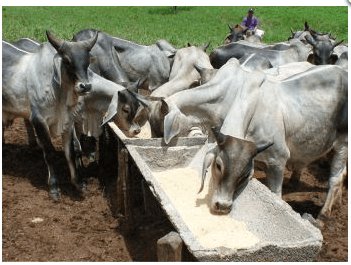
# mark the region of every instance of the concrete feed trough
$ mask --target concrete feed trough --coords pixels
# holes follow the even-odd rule
[[[269,191],[265,186],[255,179],[251,180],[247,186],[234,202],[232,210],[229,215],[212,215],[208,207],[211,190],[210,176],[207,176],[207,182],[204,190],[201,194],[197,194],[200,184],[202,162],[208,147],[205,137],[185,138],[175,139],[169,146],[165,145],[162,139],[126,139],[116,126],[109,124],[125,144],[127,149],[150,189],[181,237],[191,254],[200,261],[313,261],[321,248],[323,239],[320,231],[306,220],[302,219],[289,205]]]

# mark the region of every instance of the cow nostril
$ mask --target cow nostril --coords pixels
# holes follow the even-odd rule
[[[79,87],[82,91],[82,92],[86,92],[91,90],[92,85],[90,84],[81,83],[80,82]]]
[[[85,84],[86,91],[87,90],[91,90],[92,86],[91,84]]]
[[[215,203],[215,207],[218,211],[220,209],[220,205],[219,202],[217,202]]]
[[[134,132],[135,135],[140,133],[141,130],[139,129],[135,129]]]

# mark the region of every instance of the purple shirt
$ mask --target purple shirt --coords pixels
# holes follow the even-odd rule
[[[254,16],[250,17],[252,18],[248,17],[244,17],[243,21],[242,21],[241,25],[246,26],[249,30],[253,30],[257,25],[258,23],[258,19]]]

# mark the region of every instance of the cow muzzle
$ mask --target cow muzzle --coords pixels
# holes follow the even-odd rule
[[[84,95],[89,93],[91,91],[92,87],[93,86],[89,83],[78,82],[75,88],[76,88],[76,92],[80,95]]]
[[[212,205],[211,209],[214,214],[218,214],[223,215],[227,214],[231,211],[232,205],[232,201],[223,200],[219,199],[212,201]]]

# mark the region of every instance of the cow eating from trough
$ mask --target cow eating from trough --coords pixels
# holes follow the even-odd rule
[[[87,73],[91,58],[89,53],[97,40],[98,34],[85,41],[73,42],[64,41],[47,32],[48,43],[43,43],[37,52],[29,53],[19,49],[9,43],[3,41],[2,73],[3,127],[11,122],[15,117],[21,117],[30,121],[34,128],[37,135],[38,144],[41,146],[48,169],[48,176],[49,194],[54,200],[58,200],[60,196],[60,190],[58,185],[57,176],[58,169],[55,160],[55,150],[49,135],[62,135],[64,153],[69,166],[72,184],[80,191],[84,191],[85,185],[75,166],[75,159],[71,152],[72,138],[74,133],[73,120],[70,114],[78,101],[78,96],[88,94],[91,89]]]
[[[289,182],[293,187],[298,184],[303,168],[334,149],[329,180],[329,189],[325,203],[318,216],[317,224],[322,226],[325,219],[330,216],[333,204],[341,198],[343,181],[346,175],[346,167],[348,144],[347,134],[348,82],[347,72],[338,66],[329,65],[312,68],[303,73],[298,74],[278,82],[273,82],[267,79],[259,72],[255,73],[256,85],[252,86],[245,85],[238,88],[230,109],[219,132],[215,130],[217,147],[209,151],[204,160],[202,183],[206,175],[207,168],[212,164],[212,173],[214,188],[211,206],[211,210],[218,213],[228,213],[231,209],[233,197],[236,191],[253,175],[253,160],[263,162],[266,166],[265,170],[270,190],[279,196],[282,196],[282,188],[285,166],[293,171]]]

